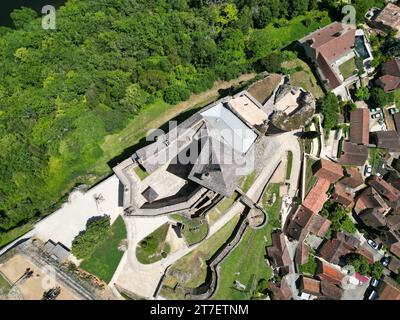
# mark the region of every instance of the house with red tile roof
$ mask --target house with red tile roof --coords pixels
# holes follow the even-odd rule
[[[383,88],[385,92],[390,92],[400,88],[400,58],[396,58],[387,62],[382,65],[381,74],[382,74],[377,81],[377,84]]]
[[[339,180],[344,176],[342,166],[329,160],[325,159],[320,159],[320,161],[316,162],[313,166],[313,172],[316,177],[327,180],[332,184],[337,182]]]
[[[390,209],[390,208],[384,200],[374,188],[370,187],[369,187],[362,191],[362,192],[358,197],[355,204],[354,211],[358,214],[364,210],[372,208],[378,208],[383,212],[381,213],[386,214]]]
[[[320,261],[317,273],[317,277],[322,281],[326,281],[334,285],[341,286],[343,280],[346,275],[340,271],[337,267],[333,266],[333,265],[323,261]]]
[[[315,214],[319,213],[328,199],[328,195],[326,194],[329,190],[330,184],[329,180],[323,178],[319,178],[314,186],[307,195],[302,204],[305,208],[311,211],[311,212]]]
[[[400,37],[400,7],[394,4],[389,2],[385,8],[381,11],[379,13],[374,19],[374,23],[383,30],[387,32],[391,30],[395,30],[397,34],[396,35],[397,39],[398,38]]]
[[[345,209],[349,210],[353,205],[354,203],[354,199],[355,195],[353,191],[340,182],[337,182],[335,186],[334,190],[331,197],[333,201],[339,203],[343,205]]]
[[[350,75],[343,75],[340,67],[344,64],[355,58],[356,54],[354,49],[356,28],[348,24],[343,24],[339,22],[334,22],[329,25],[316,31],[301,39],[299,41],[308,57],[314,64],[318,75],[327,91],[332,91],[336,94],[342,94],[344,90],[347,94],[342,98],[347,98],[348,94],[347,86],[356,82],[359,80],[355,73]]]
[[[360,145],[346,141],[345,141],[343,145],[342,154],[340,158],[340,164],[344,165],[363,166],[366,162],[369,156],[368,147],[364,145]]]
[[[379,300],[400,300],[400,289],[396,281],[388,276],[384,276],[383,280],[380,284],[377,291],[378,293]]]
[[[340,180],[340,183],[351,189],[356,189],[363,185],[364,185],[364,180],[358,168],[355,167],[345,168],[345,176],[344,178]]]
[[[369,185],[375,189],[382,197],[390,202],[396,202],[400,200],[400,190],[397,189],[392,185],[381,178],[377,176],[373,176],[372,178],[367,181],[368,185]]]
[[[370,116],[370,112],[368,108],[358,108],[350,113],[350,142],[357,144],[368,145],[369,143]]]

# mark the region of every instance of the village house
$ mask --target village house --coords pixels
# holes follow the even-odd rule
[[[369,208],[360,212],[358,216],[361,221],[367,226],[374,229],[384,228],[387,224],[387,220],[383,213],[381,208]]]
[[[335,184],[335,187],[331,197],[331,199],[335,202],[342,204],[343,206],[346,210],[350,210],[352,207],[354,203],[354,199],[355,195],[353,191],[340,182],[339,182]]]
[[[274,269],[286,268],[291,266],[291,259],[286,244],[285,235],[280,231],[276,231],[272,233],[272,246],[268,247],[267,250],[268,255],[271,265]]]
[[[318,214],[316,214],[301,205],[297,211],[295,215],[291,220],[287,228],[286,232],[289,237],[296,240],[303,241],[309,233],[311,233],[321,238],[323,238],[327,232],[332,222]]]
[[[372,133],[371,137],[373,141],[373,142],[378,148],[382,148],[386,149],[390,152],[400,152],[400,137],[397,133],[396,131],[378,131],[373,133]]]
[[[388,3],[388,5],[381,11],[379,13],[373,20],[376,26],[387,32],[394,30],[396,33],[396,37],[400,37],[400,8],[396,5],[392,3]]]
[[[370,112],[368,108],[358,108],[350,113],[350,142],[356,144],[364,145],[368,145],[369,143],[370,116]]]
[[[327,179],[319,178],[314,186],[307,195],[302,204],[305,208],[311,211],[312,213],[316,214],[320,212],[328,198],[329,198],[327,194],[328,191],[330,186],[330,182]]]
[[[345,169],[345,176],[344,178],[340,180],[340,183],[348,188],[352,189],[352,191],[356,191],[359,188],[364,185],[364,180],[358,168],[354,167],[350,167]]]
[[[318,178],[327,180],[330,184],[334,184],[344,176],[342,166],[335,163],[331,161],[324,159],[320,159],[320,161],[319,161],[313,165],[313,172],[314,176],[318,177]]]
[[[385,275],[378,288],[379,301],[380,300],[400,300],[400,290],[396,282],[391,278]]]
[[[366,162],[368,159],[369,154],[368,151],[368,147],[364,145],[360,145],[352,143],[346,140],[343,144],[342,154],[340,160],[340,164],[344,165],[363,166]]]
[[[400,200],[400,190],[398,190],[389,183],[377,176],[373,176],[372,178],[367,181],[368,185],[369,185],[375,189],[380,195],[382,197],[388,201],[389,205],[395,203]]]
[[[333,23],[323,28],[318,30],[299,40],[299,42],[304,49],[307,56],[313,63],[326,91],[331,91],[338,95],[342,96],[345,100],[350,97],[348,87],[359,81],[356,70],[355,60],[357,56],[355,49],[354,51],[356,31],[355,27],[337,22]]]
[[[383,88],[385,92],[390,92],[400,88],[400,58],[396,58],[386,62],[382,65],[381,74],[382,74],[377,81],[377,84]]]
[[[369,187],[362,191],[362,192],[358,197],[355,204],[354,211],[358,214],[362,211],[366,209],[373,208],[377,208],[381,209],[382,213],[385,214],[390,210],[390,208],[374,188],[370,187]]]

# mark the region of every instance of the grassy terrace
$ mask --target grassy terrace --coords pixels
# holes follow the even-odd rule
[[[290,150],[287,155],[287,159],[286,174],[286,180],[289,180],[291,176],[293,161],[293,154]]]
[[[239,196],[236,192],[230,197],[224,199],[218,203],[218,205],[207,214],[210,226],[211,225],[212,225],[231,208],[235,201]]]
[[[31,223],[15,228],[10,231],[6,233],[0,233],[0,248],[4,247],[12,242],[16,239],[22,236],[33,229],[33,225]]]
[[[11,289],[11,284],[6,280],[4,276],[0,273],[0,292],[1,290],[2,294],[7,295],[8,293]]]
[[[142,168],[143,167],[137,166],[134,169],[134,170],[136,174],[139,178],[141,180],[143,180],[149,176],[149,173]]]
[[[290,79],[292,85],[301,87],[308,91],[312,93],[315,98],[321,98],[324,94],[322,88],[318,84],[317,80],[312,71],[310,67],[303,61],[297,58],[289,61],[285,61],[282,65],[283,69],[284,69],[285,73],[290,74]]]
[[[203,218],[199,218],[189,219],[179,214],[174,214],[170,216],[173,220],[178,221],[184,224],[183,235],[186,241],[189,246],[200,242],[206,238],[209,229],[207,221]]]
[[[311,157],[306,157],[306,168],[305,187],[305,194],[306,196],[315,184],[317,180],[317,178],[313,175],[312,168],[312,167],[317,161],[310,158]]]
[[[143,239],[138,245],[136,249],[136,254],[138,261],[144,264],[150,264],[158,261],[162,259],[168,255],[170,251],[170,245],[166,242],[166,238],[170,225],[167,223],[157,229],[152,233]]]
[[[257,172],[255,171],[254,171],[247,176],[246,176],[241,185],[241,188],[244,193],[246,193],[251,187],[255,181],[257,176]]]
[[[206,278],[206,274],[207,268],[206,261],[211,258],[216,251],[222,246],[231,235],[239,220],[239,215],[237,215],[211,237],[205,241],[194,250],[173,264],[170,269],[178,270],[188,275],[188,277],[185,281],[177,279],[169,275],[167,275],[163,283],[163,287],[161,291],[161,295],[170,299],[182,299],[182,292],[175,288],[177,284],[187,288],[195,288],[203,284]]]
[[[249,299],[256,294],[256,288],[261,280],[269,280],[272,275],[272,270],[266,263],[266,247],[272,245],[271,234],[273,229],[280,226],[280,209],[282,204],[282,200],[279,193],[280,184],[274,183],[269,185],[264,194],[261,202],[268,213],[270,219],[268,224],[263,228],[259,230],[247,229],[240,243],[225,259],[221,264],[220,280],[218,290],[213,298],[218,299],[238,300]],[[234,288],[234,281],[238,281],[247,287],[242,291]],[[276,201],[271,205],[269,201],[274,193],[276,194]]]
[[[354,58],[351,59],[345,62],[339,66],[339,69],[345,80],[346,79],[347,79],[356,73],[357,70],[355,60]]]
[[[121,243],[127,237],[125,225],[122,217],[118,217],[114,223],[111,227],[111,233],[102,243],[98,245],[94,253],[90,258],[83,261],[80,267],[98,277],[104,281],[108,283],[111,279],[123,255],[122,251],[118,250],[118,248]]]

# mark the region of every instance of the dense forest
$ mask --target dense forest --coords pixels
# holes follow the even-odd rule
[[[11,13],[15,28],[0,27],[0,246],[27,230],[22,227],[50,212],[52,208],[74,184],[84,181],[89,175],[100,178],[108,172],[92,172],[91,167],[102,154],[101,143],[107,135],[120,131],[142,108],[162,100],[171,105],[189,98],[190,94],[204,91],[213,86],[214,81],[232,79],[245,72],[252,71],[258,61],[330,21],[325,10],[316,10],[317,0],[237,0],[214,4],[200,0],[71,0],[57,11],[57,30],[45,30],[41,28],[41,19],[33,9],[23,8]]]

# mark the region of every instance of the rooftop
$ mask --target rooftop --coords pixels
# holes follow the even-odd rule
[[[320,161],[319,161],[313,165],[313,172],[316,177],[327,180],[332,184],[336,182],[343,177],[343,170],[342,166],[329,160],[324,159],[320,159]]]
[[[363,166],[367,160],[369,155],[368,151],[368,147],[364,145],[359,145],[346,141],[345,141],[343,145],[343,153],[340,159],[340,164],[346,165]]]
[[[366,108],[359,108],[351,112],[350,119],[350,142],[357,144],[361,144],[368,145],[369,143],[370,116],[370,111]]]
[[[331,183],[327,180],[322,178],[319,178],[316,183],[315,185],[310,191],[304,200],[302,205],[313,213],[315,214],[319,213],[328,199],[328,195],[326,194],[329,189]]]

